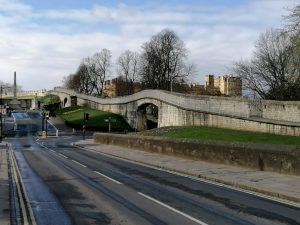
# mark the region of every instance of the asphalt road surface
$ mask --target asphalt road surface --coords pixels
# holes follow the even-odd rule
[[[300,208],[249,194],[176,174],[152,168],[124,160],[76,147],[72,143],[82,137],[70,135],[65,131],[65,135],[58,138],[38,139],[29,127],[23,126],[22,131],[16,132],[8,140],[12,145],[35,217],[39,225],[90,224],[119,224],[138,225],[155,224],[159,225],[170,224],[187,225],[204,224],[300,224]]]

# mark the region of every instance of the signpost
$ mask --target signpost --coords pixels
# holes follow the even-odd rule
[[[109,134],[111,131],[111,124],[112,122],[116,122],[116,119],[112,119],[110,116],[109,118],[104,120],[106,122],[108,122],[108,128]]]

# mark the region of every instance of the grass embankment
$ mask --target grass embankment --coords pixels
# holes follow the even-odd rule
[[[152,132],[146,132],[145,135],[151,135],[174,138],[185,138],[207,140],[212,140],[234,142],[248,142],[266,144],[279,144],[296,145],[300,145],[300,137],[290,136],[285,136],[277,135],[262,133],[251,132],[241,131],[226,129],[206,127],[171,127],[167,128],[158,129]]]
[[[111,131],[118,131],[131,130],[131,128],[125,120],[120,115],[93,109],[85,107],[75,106],[71,106],[73,107],[69,107],[58,110],[55,113],[66,121],[66,124],[70,126],[78,129],[82,129],[84,113],[88,113],[89,115],[89,119],[86,123],[86,129],[90,130],[101,131],[108,131],[108,122],[104,121],[110,117],[112,117],[110,118],[116,122],[111,122]]]

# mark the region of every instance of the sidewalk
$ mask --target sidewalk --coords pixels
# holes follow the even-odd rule
[[[0,142],[0,224],[3,225],[9,225],[10,223],[10,213],[9,194],[9,186],[8,173],[7,156],[6,147],[6,143],[2,142],[1,144]]]
[[[99,144],[95,144],[92,139],[87,139],[76,142],[75,144],[84,148],[101,152],[111,155],[157,167],[190,175],[240,188],[265,194],[300,203],[300,176],[296,176],[270,172],[257,171],[252,169],[243,168],[220,164],[216,164],[202,161],[197,161],[160,154],[130,149],[123,147]]]

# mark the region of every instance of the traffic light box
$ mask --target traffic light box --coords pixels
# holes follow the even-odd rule
[[[85,113],[85,119],[86,121],[89,120],[89,113]]]

